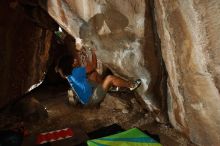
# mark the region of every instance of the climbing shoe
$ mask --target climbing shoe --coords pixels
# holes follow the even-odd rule
[[[118,92],[120,89],[120,87],[119,87],[114,86],[110,88],[109,91],[110,92]]]
[[[132,87],[128,88],[131,90],[129,91],[133,91],[138,88],[141,84],[141,80],[139,79],[136,80],[132,83]]]

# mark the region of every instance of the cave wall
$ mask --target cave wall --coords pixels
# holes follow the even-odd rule
[[[220,110],[219,103],[220,73],[219,64],[220,26],[220,2],[217,0],[154,0],[126,0],[122,1],[116,0],[48,0],[46,4],[45,1],[23,0],[25,4],[44,9],[62,28],[72,36],[77,38],[81,38],[86,47],[93,47],[97,48],[97,55],[104,65],[110,68],[114,74],[127,79],[131,79],[141,78],[143,84],[138,90],[139,94],[149,110],[165,114],[166,112],[163,106],[165,103],[162,93],[165,86],[161,85],[163,71],[161,68],[162,64],[161,57],[163,58],[168,75],[167,86],[168,95],[167,96],[169,118],[172,125],[191,139],[191,141],[199,145],[219,145],[220,117],[219,119]],[[0,50],[1,61],[0,68],[1,80],[0,107],[8,103],[17,97],[26,93],[31,86],[42,81],[46,67],[52,33],[46,29],[38,27],[27,19],[24,14],[22,8],[17,7],[15,3],[1,1],[0,18]],[[161,42],[162,57],[160,54],[158,43],[155,39],[154,30],[155,26]],[[44,25],[48,25],[43,14]],[[153,1],[154,11],[150,8]],[[152,21],[155,17],[156,25]],[[38,13],[34,13],[34,19]],[[158,115],[157,119],[161,120]],[[152,15],[153,11],[156,15]]]
[[[178,129],[187,135],[191,140],[193,142],[199,145],[205,146],[209,145],[216,146],[220,144],[220,105],[219,107],[220,97],[219,93],[220,85],[220,60],[219,56],[220,52],[220,1],[218,0],[155,0],[155,14],[158,32],[161,42],[161,46],[163,58],[164,59],[168,74],[168,89],[169,93],[168,100],[168,109],[170,121],[175,128]]]
[[[152,16],[149,6],[149,0],[129,0],[125,1],[111,0],[73,0],[75,1],[67,0],[47,0],[47,10],[49,14],[62,28],[72,36],[76,38],[81,38],[86,47],[95,47],[97,50],[96,54],[99,60],[101,60],[104,65],[111,69],[114,74],[126,79],[134,80],[138,78],[142,79],[142,86],[138,88],[138,92],[147,107],[150,111],[157,111],[159,121],[162,119],[160,115],[162,115],[160,111],[163,99],[159,93],[161,72],[160,61],[157,50],[155,46],[155,40],[154,40]],[[157,92],[153,92],[155,88],[157,88]]]
[[[22,7],[19,6],[17,1],[0,1],[0,61],[1,59],[0,68],[0,86],[1,90],[0,95],[0,108],[12,102],[19,97],[23,95],[38,84],[42,82],[47,66],[47,61],[49,54],[50,43],[52,35],[52,32],[37,26],[27,18]]]
[[[167,83],[168,89],[168,93],[167,97],[169,118],[172,125],[191,139],[192,142],[201,145],[219,145],[219,108],[218,104],[219,100],[219,43],[218,39],[220,34],[219,31],[219,2],[216,0],[207,1],[195,0],[179,0],[175,1],[171,0],[156,0],[154,4],[155,19],[157,27],[157,31],[161,42],[161,48],[162,54],[168,74],[168,79]],[[97,54],[100,60],[112,70],[114,74],[130,79],[135,78],[142,78],[143,85],[138,91],[150,111],[156,111],[161,108],[161,98],[156,96],[151,91],[160,75],[160,57],[154,44],[152,21],[149,8],[149,2],[153,1],[144,0],[128,1],[105,0],[74,0],[76,1],[64,0],[60,1],[54,0],[48,0],[47,6],[47,10],[51,17],[72,36],[81,38],[86,46],[97,48]]]

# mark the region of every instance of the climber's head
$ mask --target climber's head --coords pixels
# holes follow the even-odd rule
[[[79,62],[77,58],[72,55],[71,55],[67,54],[69,55],[65,55],[60,58],[56,66],[55,71],[61,75],[61,77],[65,78],[66,76],[70,75],[73,68],[79,66]]]

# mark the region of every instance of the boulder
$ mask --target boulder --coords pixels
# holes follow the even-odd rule
[[[137,90],[149,111],[159,111],[164,104],[165,99],[162,95],[160,90],[162,71],[160,54],[160,50],[155,45],[156,42],[154,37],[153,20],[152,14],[150,10],[150,0],[121,1],[115,0],[105,0],[101,1],[93,0],[76,0],[72,1],[68,0],[48,0],[46,10],[53,19],[68,33],[73,37],[77,38],[81,38],[86,47],[89,48],[95,47],[97,50],[97,57],[106,66],[116,75],[129,80],[142,79],[142,86]],[[157,113],[164,113],[162,109],[162,112]]]
[[[28,19],[25,14],[23,10],[17,3],[17,1],[1,1],[0,4],[0,50],[1,48],[0,54],[1,58],[0,69],[0,75],[1,79],[0,86],[1,90],[0,95],[0,108],[14,101],[14,100],[28,92],[42,82],[46,71],[47,66],[47,62],[49,55],[50,44],[52,35],[52,32],[46,29],[39,27]]]
[[[220,100],[220,93],[219,95],[220,87],[220,60],[219,56],[220,52],[220,40],[219,42],[220,34],[220,0],[175,0],[177,1],[169,0],[155,0],[155,14],[158,32],[161,42],[162,55],[165,63],[168,74],[168,106],[169,118],[173,126],[180,131],[184,133],[195,143],[202,146],[208,146],[206,145],[215,146],[220,145],[220,108],[219,104]]]

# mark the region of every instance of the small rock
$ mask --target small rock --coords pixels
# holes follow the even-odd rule
[[[122,109],[122,113],[126,114],[130,112],[126,109]]]
[[[155,119],[159,124],[161,122],[159,118],[157,116]]]
[[[150,115],[147,113],[145,113],[144,116],[147,117]]]
[[[136,99],[134,98],[132,98],[131,101],[132,104],[135,104],[136,103]]]

